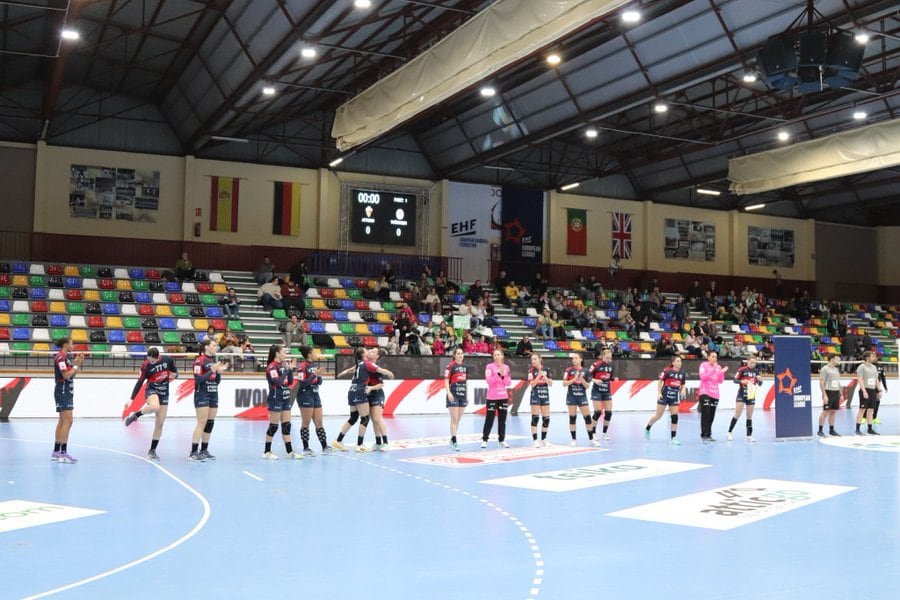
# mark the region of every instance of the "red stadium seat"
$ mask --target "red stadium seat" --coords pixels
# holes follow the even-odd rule
[[[196,285],[197,292],[207,294],[213,293],[214,289],[212,284],[207,282],[197,282]]]
[[[31,311],[33,312],[46,313],[48,310],[48,305],[46,301],[40,300],[42,301],[33,301],[31,305]]]
[[[378,343],[376,338],[372,336],[363,336],[362,341],[363,345],[367,347],[377,347]]]
[[[159,270],[154,269],[150,269],[146,271],[146,277],[147,279],[158,280],[161,278],[161,274]]]
[[[185,304],[185,299],[183,293],[172,293],[168,295],[169,303],[172,304]]]
[[[81,301],[83,298],[82,291],[79,289],[67,289],[65,295],[67,300],[72,301]]]
[[[357,300],[355,303],[355,308],[360,311],[368,311],[369,309],[369,305],[368,301],[364,300]]]
[[[105,290],[111,290],[115,289],[115,280],[107,278],[103,278],[98,281],[98,285],[100,289]]]
[[[0,328],[0,340],[10,340],[11,338],[10,329],[8,328]]]
[[[138,308],[138,314],[142,316],[152,316],[155,314],[154,307],[148,304],[141,304]]]
[[[319,289],[320,298],[334,298],[334,290],[331,288],[323,288]]]
[[[128,331],[126,338],[129,343],[134,343],[136,344],[143,343],[143,333],[140,331]]]
[[[324,310],[320,310],[317,314],[320,321],[333,321],[334,319],[333,314],[329,311]]]
[[[47,274],[53,276],[60,276],[64,274],[64,270],[62,266],[57,264],[48,265],[47,270]]]
[[[210,325],[216,330],[224,330],[226,327],[226,321],[221,319],[215,319],[211,321]]]
[[[103,328],[104,324],[103,317],[94,315],[96,316],[89,316],[87,320],[88,327],[93,328]]]

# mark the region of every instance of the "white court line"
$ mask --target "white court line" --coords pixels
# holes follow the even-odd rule
[[[145,462],[160,470],[167,476],[186,489],[200,501],[203,507],[203,515],[192,530],[168,545],[140,558],[115,568],[81,580],[24,598],[23,600],[34,600],[72,589],[101,579],[128,569],[153,559],[179,546],[193,537],[204,527],[210,517],[211,511],[208,500],[198,491],[157,463],[141,456],[117,450],[95,446],[79,444],[72,444],[74,446],[115,453],[134,458]],[[7,440],[17,442],[25,442],[45,444],[47,440],[26,440],[2,437],[0,440]]]
[[[262,478],[248,471],[244,470],[242,473],[256,480],[261,482],[265,480]]]

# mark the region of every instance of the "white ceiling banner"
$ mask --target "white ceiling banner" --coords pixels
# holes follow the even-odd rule
[[[900,165],[900,118],[890,121],[871,125],[866,127],[796,144],[786,147],[732,159],[729,163],[730,192],[738,195],[753,194],[800,184],[831,179]]]
[[[382,135],[424,111],[489,77],[496,72],[626,4],[630,0],[498,0],[434,46],[339,107],[336,112],[332,132],[341,151],[346,151]]]

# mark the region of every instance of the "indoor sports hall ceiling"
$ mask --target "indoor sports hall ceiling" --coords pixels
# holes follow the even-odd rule
[[[867,225],[900,223],[900,167],[748,196],[728,195],[727,159],[896,118],[900,105],[900,7],[896,0],[819,0],[810,3],[813,28],[868,34],[859,77],[847,85],[810,93],[769,89],[761,78],[745,83],[745,72],[758,70],[755,56],[770,36],[802,33],[810,23],[808,2],[787,0],[642,0],[627,4],[642,15],[638,23],[623,23],[622,8],[590,23],[493,75],[488,82],[498,93],[485,99],[476,85],[347,155],[340,169],[400,176],[554,188],[579,181],[577,193],[724,209],[766,204],[760,213]],[[318,168],[339,156],[331,131],[336,108],[443,39],[493,2],[486,0],[371,0],[370,7],[358,8],[355,0],[26,0],[0,2],[0,140],[170,154]],[[78,40],[60,39],[64,26],[78,31]],[[698,195],[698,187],[724,192],[718,196]],[[563,60],[553,67],[545,59],[554,52]],[[783,130],[790,140],[780,143],[775,136]],[[665,113],[653,109],[659,101],[667,106]]]

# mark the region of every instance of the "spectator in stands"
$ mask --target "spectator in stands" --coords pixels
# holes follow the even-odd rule
[[[400,348],[399,343],[397,337],[391,336],[387,341],[385,348],[386,354],[391,355],[398,355],[400,352]]]
[[[532,295],[530,291],[528,286],[522,285],[519,289],[519,308],[523,309],[530,306],[532,299]]]
[[[373,288],[377,298],[381,301],[389,301],[390,297],[391,285],[387,282],[387,278],[382,274],[379,279],[375,284]]]
[[[743,354],[743,347],[734,337],[723,344],[721,351],[720,356],[724,358],[740,358]]]
[[[478,301],[482,296],[484,294],[484,290],[481,284],[481,279],[476,279],[472,286],[469,289],[466,297],[470,299],[474,302]]]
[[[551,312],[549,308],[546,308],[541,315],[538,316],[536,320],[536,326],[534,331],[534,335],[542,340],[545,340],[551,337],[553,332],[550,323]]]
[[[504,303],[507,307],[515,309],[519,307],[520,303],[519,296],[519,289],[514,280],[509,280],[509,282],[505,288],[503,296],[504,300]]]
[[[438,275],[435,279],[434,288],[439,298],[443,301],[447,295],[449,289],[447,277],[443,271],[440,271]]]
[[[274,273],[274,266],[269,257],[265,256],[262,263],[259,265],[254,273],[254,279],[257,285],[260,286],[271,281],[275,278]]]
[[[710,281],[707,291],[712,298],[715,299],[719,292],[717,288],[717,286],[716,281]]]
[[[386,263],[384,268],[381,274],[384,279],[387,283],[390,289],[396,289],[396,276],[390,264]]]
[[[677,298],[672,310],[673,318],[677,325],[677,331],[681,332],[683,329],[685,317],[685,308],[683,296],[679,295]]]
[[[551,311],[556,313],[563,318],[570,318],[571,312],[567,307],[565,301],[561,292],[557,291],[550,299],[550,305]]]
[[[531,284],[531,289],[533,293],[538,296],[548,291],[548,282],[543,277],[541,273],[537,272],[534,277]]]
[[[648,297],[648,301],[655,310],[659,310],[663,306],[664,302],[663,297],[658,286],[654,286],[652,290]]]
[[[616,325],[624,329],[630,337],[634,337],[636,330],[636,325],[635,321],[627,304],[621,304],[617,313]]]
[[[442,314],[441,300],[436,291],[436,287],[429,287],[427,293],[422,303],[424,310],[430,314]]]
[[[494,351],[501,351],[504,355],[509,354],[503,344],[498,337],[495,336],[490,342],[490,354],[493,354]]]
[[[695,337],[692,332],[688,331],[685,335],[683,339],[682,343],[687,353],[695,356],[699,356],[701,348],[700,347],[702,342]]]
[[[829,313],[829,316],[826,322],[826,330],[829,336],[835,337],[839,335],[839,319],[835,313]]]
[[[745,305],[739,302],[733,305],[729,314],[729,318],[736,324],[739,325],[747,323],[747,319]]]
[[[677,355],[677,350],[669,337],[664,335],[660,339],[655,349],[655,358],[665,358]]]
[[[776,268],[772,273],[775,279],[775,287],[774,285],[775,293],[775,298],[780,299],[784,299],[783,281],[782,276]]]
[[[501,269],[498,275],[494,281],[494,289],[497,294],[502,297],[505,289],[509,283],[509,279],[507,273],[505,269]]]
[[[591,299],[596,303],[600,301],[602,297],[603,293],[603,287],[601,282],[597,278],[594,274],[591,274],[588,279],[587,286],[591,293],[592,297]]]
[[[289,321],[285,325],[284,334],[284,345],[289,348],[295,346],[308,346],[308,335],[306,329],[306,321],[298,318],[298,314],[292,314]]]
[[[422,272],[421,271],[419,286],[424,289],[434,285],[435,281],[434,276],[431,269],[429,265],[423,265]]]
[[[875,344],[873,339],[869,332],[865,332],[860,342],[860,351],[864,353],[871,351],[875,351]]]
[[[176,261],[175,268],[176,277],[180,281],[189,280],[193,280],[196,273],[191,261],[190,260],[187,252],[183,252],[180,259]]]
[[[223,312],[226,317],[233,318],[239,318],[240,314],[240,301],[236,294],[234,287],[228,287],[226,295],[219,298],[219,303],[222,307]]]
[[[462,343],[462,347],[465,354],[470,354],[476,352],[476,348],[475,341],[470,331],[465,331],[463,334]]]
[[[207,329],[205,336],[214,340],[218,339],[217,338],[215,331],[216,331],[214,326],[210,325]],[[204,341],[202,340],[206,338],[201,337],[200,341]]]
[[[847,318],[845,313],[839,313],[838,322],[838,336],[843,337],[847,335],[848,329]]]
[[[612,258],[609,266],[608,271],[610,278],[610,287],[614,290],[618,289],[618,278],[620,270],[620,258],[618,254],[614,254]]]
[[[529,357],[533,352],[533,348],[529,336],[526,334],[524,334],[516,346],[515,355],[522,357]]]
[[[459,305],[455,313],[460,316],[469,317],[471,321],[473,314],[473,300],[467,297],[463,304]],[[470,325],[470,329],[476,327],[476,325]]]
[[[441,356],[445,355],[446,351],[443,340],[442,340],[441,336],[435,336],[432,343],[431,349],[434,356]]]
[[[402,347],[406,341],[406,338],[410,333],[412,329],[412,323],[409,317],[409,313],[405,310],[401,310],[396,311],[393,321],[393,326],[395,334],[398,338],[398,344]]]
[[[762,314],[756,303],[752,303],[745,311],[746,317],[747,322],[759,325],[762,320]]]
[[[416,284],[410,284],[410,296],[406,303],[407,305],[414,315],[422,311],[422,303],[424,296],[422,293],[422,289]],[[414,316],[411,320],[415,320]]]
[[[302,314],[303,310],[305,309],[304,292],[301,286],[290,278],[280,286],[283,308],[290,312],[297,311]]]
[[[619,303],[630,308],[633,307],[636,298],[630,289],[626,289],[619,294]]]
[[[568,321],[578,329],[587,329],[592,327],[592,313],[586,311],[584,306],[580,301],[572,308],[572,315]]]
[[[475,343],[476,353],[481,354],[488,354],[488,355],[492,353],[492,346],[488,338],[479,333],[476,332],[474,336]]]
[[[226,327],[222,334],[221,333],[218,339],[219,351],[220,354],[234,354],[238,355],[242,354],[241,341],[233,332],[229,327]],[[230,364],[234,366],[234,361],[230,359]]]
[[[692,306],[696,306],[698,300],[702,299],[704,293],[700,285],[698,280],[694,280],[690,288],[685,294],[685,298],[688,304]]]
[[[643,331],[648,332],[650,328],[650,323],[653,319],[654,315],[650,308],[649,302],[637,303],[635,309],[635,314],[634,318],[635,322],[635,331],[639,332]]]
[[[308,288],[306,281],[309,274],[309,270],[304,260],[301,260],[293,264],[290,268],[288,273],[290,280],[297,283],[305,293]]]
[[[584,301],[591,297],[588,287],[583,275],[578,275],[576,279],[573,287],[574,295],[581,300]]]
[[[477,302],[471,306],[470,313],[470,328],[473,329],[482,326],[487,316],[484,307],[484,301],[480,297]]]
[[[244,356],[245,359],[249,360],[252,365],[254,359],[255,349],[250,338],[248,334],[242,334],[237,337],[240,343],[240,351]]]
[[[259,303],[267,310],[278,309],[283,308],[282,297],[280,285],[280,281],[277,277],[260,285],[257,294]]]
[[[567,338],[564,323],[557,312],[553,311],[549,322],[553,332],[554,337],[558,340],[566,340]]]

